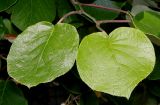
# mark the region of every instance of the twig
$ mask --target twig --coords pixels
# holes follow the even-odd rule
[[[101,20],[99,21],[96,22],[100,24],[111,23],[130,23],[132,21],[128,20]]]
[[[92,4],[88,4],[80,3],[81,6],[86,6],[98,8],[102,9],[116,12],[121,13],[119,12],[127,14],[127,12],[123,10],[114,8],[105,7],[100,5]]]
[[[104,32],[106,32],[101,28],[99,23],[97,23],[97,20],[93,17],[87,13],[85,12],[82,13],[89,18],[96,24],[96,28],[101,31]]]
[[[81,5],[82,4],[77,1],[73,0],[71,0],[71,3],[74,5],[78,5],[81,11],[83,11],[83,15],[84,15],[92,20],[96,25],[97,29],[103,32],[106,32],[99,26],[101,25],[97,23],[96,19],[86,12],[84,10]]]
[[[7,60],[7,58],[3,57],[5,56],[0,55],[0,58],[4,60]]]
[[[84,12],[81,10],[77,11],[72,11],[64,15],[57,23],[61,23],[62,22],[68,17],[72,15],[78,14],[82,14]]]
[[[91,16],[87,13],[82,10],[78,10],[80,11],[72,11],[64,15],[57,23],[57,24],[62,22],[68,17],[72,15],[73,15],[77,14],[82,15],[82,14],[86,16],[93,21],[96,25],[97,29],[98,29],[103,32],[106,32],[100,27],[99,23],[98,25],[96,19]]]
[[[70,104],[70,100],[72,96],[71,93],[65,102],[66,105],[68,105],[69,102]]]
[[[129,12],[119,9],[112,8],[100,6],[101,5],[91,4],[87,4],[81,3],[75,0],[71,0],[71,3],[74,5],[78,5],[80,9],[81,10],[76,11],[72,11],[64,15],[58,22],[59,23],[63,22],[66,18],[72,15],[79,14],[79,15],[83,15],[85,16],[91,20],[96,24],[97,29],[103,32],[105,32],[101,27],[100,25],[106,23],[127,23],[132,22],[133,24],[133,20],[131,14]],[[88,6],[97,8],[101,8],[101,9],[113,11],[118,12],[124,13],[128,15],[131,19],[131,21],[129,20],[100,20],[98,21],[93,17],[89,14],[83,10],[82,6]]]
[[[76,101],[80,99],[80,96],[79,95],[75,97],[71,94],[70,94],[65,102],[60,105],[70,105],[74,102],[78,102]]]
[[[133,17],[131,13],[129,12],[127,12],[127,16],[128,15],[130,19],[132,24],[133,24],[134,28],[136,28],[136,26],[132,17]]]
[[[85,6],[93,7],[102,9],[111,11],[124,13],[127,14],[127,11],[126,11],[119,9],[106,7],[100,5],[92,4],[87,4],[81,3],[77,1],[73,0],[71,0],[72,3],[76,5]]]
[[[96,5],[96,4],[84,4],[84,3],[80,3],[80,2],[78,2],[77,0],[71,0],[72,4],[77,5],[80,7],[80,10],[81,8],[83,9],[82,6],[89,6],[90,7],[100,8],[100,9],[108,10],[108,11],[114,11],[115,12],[123,13],[129,16],[130,20],[131,20],[131,22],[132,22],[135,28],[135,25],[133,21],[132,15],[130,14],[130,12],[119,9],[116,9],[116,8],[109,8],[109,7],[105,7],[100,5]],[[119,21],[120,23],[127,23],[125,21],[124,22],[123,21],[121,22]],[[116,21],[110,21],[111,24],[112,22],[115,23]],[[102,22],[106,23],[105,21]],[[108,21],[107,19],[106,21]],[[117,22],[118,23],[118,21]],[[108,22],[107,23],[108,23]],[[98,25],[97,25],[98,26]]]

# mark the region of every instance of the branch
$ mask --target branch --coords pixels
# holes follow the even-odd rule
[[[120,9],[113,8],[105,7],[100,5],[92,4],[87,4],[81,3],[75,0],[71,0],[72,3],[76,5],[85,6],[98,8],[111,11],[124,13],[127,14],[128,14],[128,12]]]
[[[108,10],[108,11],[114,11],[115,12],[123,13],[129,16],[130,20],[134,27],[136,27],[133,21],[133,19],[131,13],[129,11],[125,11],[120,9],[116,9],[116,8],[109,8],[109,7],[105,7],[100,5],[96,5],[96,4],[84,4],[84,3],[80,3],[80,2],[78,2],[78,0],[71,0],[71,3],[75,5],[78,5],[80,7],[80,9],[83,9],[82,6],[89,6],[90,7],[100,8],[100,9]],[[123,22],[120,22],[120,23],[123,23]],[[114,24],[115,22],[113,22]],[[126,23],[125,21],[124,23]],[[108,20],[107,20],[108,21]],[[105,22],[104,23],[105,23]],[[107,22],[108,23],[108,22]],[[111,22],[110,23],[111,23]],[[118,23],[118,22],[117,23]]]
[[[97,22],[95,18],[91,16],[87,13],[82,10],[78,10],[80,11],[72,11],[64,15],[57,23],[57,24],[62,22],[68,17],[72,15],[73,15],[77,14],[82,15],[82,14],[86,16],[93,21],[96,25],[97,29],[98,29],[103,32],[106,32],[99,26],[101,25],[97,24]]]
[[[130,23],[132,21],[128,20],[101,20],[96,22],[99,24],[112,23]]]
[[[7,58],[2,55],[0,55],[0,58],[7,61]]]
[[[126,11],[119,9],[106,7],[100,5],[92,4],[86,4],[80,3],[81,6],[86,6],[98,8],[102,9],[116,12],[121,13],[119,12],[127,14],[127,11]]]
[[[81,10],[76,11],[72,11],[64,15],[58,22],[59,23],[63,22],[66,18],[72,15],[79,14],[79,15],[83,15],[87,17],[91,20],[96,24],[97,29],[103,32],[105,32],[101,27],[100,25],[106,23],[126,23],[133,22],[133,20],[131,14],[129,12],[119,9],[104,7],[99,5],[93,4],[87,4],[81,3],[75,0],[71,0],[71,3],[74,5],[78,5],[80,9]],[[89,14],[83,10],[82,6],[88,6],[102,9],[107,10],[118,12],[124,13],[128,15],[131,19],[131,21],[129,20],[101,20],[97,21],[96,19]]]
[[[61,23],[62,22],[68,17],[72,15],[79,14],[79,15],[83,13],[83,11],[81,10],[77,11],[72,11],[64,15],[57,23]]]
[[[79,2],[75,0],[71,0],[71,3],[74,5],[78,5],[81,11],[83,11],[83,14],[87,17],[91,19],[96,25],[97,29],[103,32],[105,32],[100,26],[100,24],[97,24],[97,20],[89,14],[83,10],[82,5],[81,7],[81,3],[79,3]]]

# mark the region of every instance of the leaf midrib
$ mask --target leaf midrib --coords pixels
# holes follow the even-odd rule
[[[52,30],[48,38],[48,41],[47,39],[45,46],[44,44],[44,48],[43,48],[41,53],[40,54],[39,58],[37,62],[37,64],[35,68],[32,69],[37,71],[38,67],[39,64],[41,60],[45,50],[48,44],[50,39],[51,39],[54,29],[53,27],[51,28]]]

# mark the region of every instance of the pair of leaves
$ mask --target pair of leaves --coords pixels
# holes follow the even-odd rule
[[[105,92],[114,95],[129,97],[132,91],[139,82],[149,75],[153,68],[155,61],[154,49],[151,43],[144,33],[136,29],[130,28],[125,27],[114,30],[109,36],[102,32],[94,33],[85,37],[82,41],[80,45],[78,50],[79,40],[78,34],[76,30],[73,26],[64,23],[58,24],[54,26],[50,23],[46,22],[41,22],[27,28],[22,34],[20,34],[14,42],[12,46],[9,54],[7,58],[8,66],[8,71],[9,75],[19,82],[29,87],[35,86],[41,83],[49,82],[58,77],[64,74],[71,69],[74,64],[75,59],[77,58],[77,65],[78,71],[82,80],[90,87],[94,90]],[[77,50],[78,52],[78,57],[77,54]]]

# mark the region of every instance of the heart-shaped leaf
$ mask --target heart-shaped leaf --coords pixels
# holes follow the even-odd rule
[[[17,81],[29,87],[35,86],[36,85],[40,83],[43,83],[48,82],[64,74],[71,69],[75,61],[77,53],[79,43],[79,39],[78,34],[75,28],[72,26],[68,24],[58,24],[54,26],[50,23],[46,22],[40,22],[26,29],[23,33],[18,36],[11,47],[9,54],[7,58],[8,66],[8,71],[9,75],[15,79]]]
[[[102,32],[94,33],[85,37],[82,41],[79,48],[77,59],[77,65],[80,76],[85,83],[94,90],[105,92],[114,95],[120,96],[129,97],[132,91],[140,81],[147,77],[153,69],[155,62],[155,56],[154,49],[150,41],[145,35],[144,33],[137,29],[131,28],[123,27],[115,30],[108,36],[106,36],[106,34]]]

